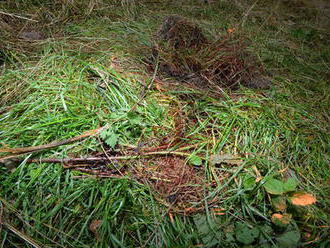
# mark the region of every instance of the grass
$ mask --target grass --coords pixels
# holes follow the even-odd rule
[[[206,6],[197,1],[176,2],[171,4],[135,2],[81,2],[83,8],[75,2],[62,2],[64,8],[51,3],[42,5],[38,2],[22,1],[16,4],[0,3],[5,12],[41,18],[36,10],[42,9],[46,16],[39,25],[51,38],[46,40],[28,43],[16,39],[14,34],[5,29],[0,53],[6,64],[0,75],[0,142],[3,146],[16,147],[39,145],[76,136],[88,130],[109,124],[111,136],[118,150],[130,146],[157,146],[160,140],[173,136],[177,126],[177,115],[185,122],[181,142],[194,147],[188,151],[191,155],[185,159],[189,166],[195,163],[196,170],[204,174],[203,199],[191,203],[194,208],[202,208],[200,212],[190,215],[177,214],[171,205],[148,185],[129,174],[121,178],[97,179],[92,177],[80,178],[84,173],[65,169],[59,164],[30,164],[25,160],[12,171],[4,166],[0,166],[0,215],[4,224],[0,228],[0,247],[31,247],[26,241],[29,237],[42,247],[249,247],[239,238],[256,230],[260,233],[251,245],[263,247],[327,247],[329,228],[329,118],[329,90],[328,71],[330,59],[329,44],[324,21],[313,24],[318,17],[318,9],[286,7],[270,2],[257,4],[250,10],[222,0]],[[141,62],[149,53],[153,37],[164,15],[179,14],[198,22],[208,37],[220,38],[227,28],[235,27],[240,35],[251,41],[249,49],[255,53],[273,79],[273,88],[262,92],[243,88],[219,100],[192,89],[167,89],[159,91],[153,86],[142,99],[141,92],[152,80],[152,76],[146,74]],[[275,211],[272,205],[273,196],[265,191],[264,183],[272,177],[282,180],[291,176],[298,180],[298,190],[311,193],[317,197],[317,204],[300,208],[289,205],[286,212],[293,215],[290,225],[283,229],[274,225],[270,218]],[[102,151],[102,143],[99,137],[92,137],[80,142],[33,154],[36,158],[59,157],[82,157]],[[214,164],[209,162],[211,155],[230,154],[243,161],[239,164],[224,163]],[[298,244],[287,244],[287,236],[298,233],[301,237]],[[122,166],[134,168],[144,162],[140,159],[126,162]],[[90,224],[98,219],[101,224],[96,232],[91,231]],[[224,209],[224,215],[215,215],[214,208]],[[193,161],[195,156],[203,157],[202,163]],[[20,26],[29,22],[19,19]],[[20,233],[10,231],[14,226]]]

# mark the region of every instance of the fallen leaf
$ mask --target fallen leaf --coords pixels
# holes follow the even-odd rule
[[[263,186],[268,193],[274,195],[281,195],[295,190],[297,186],[298,182],[294,178],[290,178],[286,181],[282,181],[277,179],[272,178],[268,178],[264,184]]]
[[[154,80],[156,89],[161,92],[166,90],[165,89],[164,86],[163,88],[164,83],[158,79],[156,79]]]
[[[231,34],[232,33],[235,31],[235,28],[228,28],[227,31],[227,33]]]
[[[279,211],[281,212],[285,211],[286,207],[287,207],[286,202],[286,198],[281,196],[277,196],[279,197],[275,197],[271,199],[271,202],[273,207],[275,211]]]
[[[218,216],[225,215],[225,213],[214,213],[214,215]]]
[[[92,220],[89,226],[89,230],[94,234],[97,239],[99,239],[99,236],[98,229],[102,223],[102,221],[100,220],[94,219],[96,220]]]
[[[271,218],[273,223],[278,226],[285,226],[289,224],[292,218],[292,215],[290,214],[282,214],[276,213],[274,214],[273,214]]]
[[[162,84],[156,83],[155,86],[158,91],[164,91],[163,87],[160,85]]]
[[[185,214],[190,214],[194,212],[197,212],[198,210],[198,208],[189,207],[184,209]]]
[[[236,225],[235,232],[236,240],[245,245],[247,245],[251,244],[259,237],[260,233],[259,229],[256,227],[250,228],[247,224],[243,223],[237,223]]]
[[[312,195],[308,193],[302,192],[298,193],[296,193],[292,196],[289,198],[292,204],[298,206],[305,206],[313,204],[317,201],[315,197]]]
[[[298,231],[289,231],[282,234],[276,238],[277,243],[277,247],[286,248],[294,248],[298,247],[299,242],[300,238],[300,232]]]

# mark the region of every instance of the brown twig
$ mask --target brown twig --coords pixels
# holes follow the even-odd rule
[[[109,161],[109,159],[105,157],[91,157],[87,158],[53,158],[35,159],[29,159],[25,162],[30,163],[62,163],[64,164],[77,162],[75,163],[87,163],[104,162]]]
[[[25,241],[31,245],[32,247],[36,248],[40,248],[43,246],[40,246],[40,245],[36,243],[36,241],[32,239],[32,238],[28,236],[24,233],[20,231],[10,224],[6,222],[5,222],[1,224],[5,225],[3,226],[12,232]]]
[[[76,168],[85,167],[92,167],[97,165],[95,164],[96,165],[90,164],[70,164],[72,165],[63,164],[63,168],[66,169]]]
[[[150,152],[137,155],[117,156],[98,157],[80,158],[52,158],[28,159],[24,161],[27,163],[60,163],[64,164],[73,163],[81,163],[86,164],[90,163],[103,162],[103,163],[114,160],[125,160],[136,159],[144,157],[154,156],[158,155],[162,156],[167,155],[174,155],[184,157],[188,157],[192,154],[178,151],[156,151],[154,152]],[[18,159],[16,155],[12,157],[7,157],[4,159],[0,160],[0,162],[7,162],[9,161],[13,163],[19,163],[23,161],[23,159]],[[205,160],[205,158],[201,157],[201,159]]]
[[[57,158],[33,159],[29,159],[25,162],[32,163],[71,163],[75,162],[80,163],[105,162],[113,160],[127,160],[134,159],[142,157],[146,157],[156,155],[174,155],[186,157],[191,156],[189,155],[191,154],[182,152],[174,151],[157,151],[155,152],[150,152],[142,154],[137,155],[119,156],[96,157],[82,158],[61,158],[63,159]]]
[[[74,169],[85,173],[89,173],[93,175],[104,176],[108,176],[114,174],[110,172],[102,172],[91,169],[81,168],[77,167],[79,168]]]
[[[15,14],[9,13],[8,13],[1,11],[0,10],[0,14],[9,16],[14,17],[21,19],[22,19],[34,22],[39,22],[36,20],[32,19]]]
[[[124,178],[123,176],[115,175],[82,175],[78,176],[74,176],[72,177],[73,179],[88,178]]]
[[[23,154],[30,153],[43,150],[48,149],[75,142],[80,140],[97,134],[101,131],[107,127],[107,125],[103,127],[102,127],[92,130],[87,131],[82,134],[75,137],[59,141],[55,141],[44,145],[35,146],[18,148],[0,148],[0,152],[5,153],[15,154],[16,155],[12,155],[0,157],[0,161],[1,160],[11,159]]]

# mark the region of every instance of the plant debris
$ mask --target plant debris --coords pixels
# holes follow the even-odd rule
[[[93,220],[92,220],[89,226],[89,230],[94,234],[97,240],[99,240],[100,236],[98,230],[102,224],[102,220],[95,219]]]
[[[164,20],[157,34],[157,41],[152,50],[152,55],[147,66],[153,70],[158,70],[158,74],[165,77],[172,77],[178,81],[200,89],[210,89],[214,91],[221,91],[223,88],[236,89],[241,85],[252,88],[264,89],[269,87],[271,82],[267,77],[263,76],[264,71],[261,65],[257,63],[257,59],[250,53],[246,51],[247,42],[234,36],[230,33],[218,40],[214,41],[209,41],[198,26],[187,20],[179,16],[168,16]]]
[[[290,214],[283,213],[285,214],[274,213],[271,218],[272,221],[275,225],[280,226],[284,226],[284,227],[288,225],[292,220],[292,215]]]
[[[294,194],[290,197],[290,200],[293,205],[300,206],[305,206],[314,204],[317,201],[315,197],[309,193],[299,192]]]
[[[202,47],[208,42],[202,31],[199,27],[179,16],[173,15],[165,18],[161,27],[157,35],[160,40],[167,42],[170,47],[175,49],[186,48],[193,48],[197,49]]]
[[[168,156],[166,157],[159,157],[152,160],[146,160],[142,171],[141,172],[142,178],[149,183],[154,190],[166,200],[170,205],[174,205],[178,208],[185,208],[190,207],[189,203],[200,201],[203,197],[204,176],[201,170],[187,164],[184,159],[176,156]]]

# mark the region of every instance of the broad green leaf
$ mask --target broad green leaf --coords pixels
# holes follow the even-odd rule
[[[248,190],[252,190],[255,186],[256,185],[256,181],[255,177],[254,177],[250,175],[245,175],[243,179],[243,185],[244,189]]]
[[[260,231],[261,229],[262,234],[271,235],[273,232],[273,230],[271,226],[267,224],[260,226]]]
[[[236,241],[235,236],[235,228],[234,224],[229,224],[228,226],[224,227],[223,232],[224,230],[226,241],[232,243]]]
[[[191,155],[193,156],[190,156],[189,161],[190,163],[196,166],[198,166],[202,165],[202,159],[199,157],[195,155]]]
[[[138,113],[134,112],[129,112],[127,115],[127,117],[129,121],[132,125],[142,125],[143,123],[142,124],[142,119],[140,115]]]
[[[255,239],[259,237],[260,232],[258,228],[251,228],[246,225],[247,224],[242,223],[238,223],[235,230],[235,234],[237,241],[238,241],[243,244],[247,245],[252,244],[255,240]]]
[[[105,130],[100,134],[100,136],[104,141],[104,142],[112,148],[114,148],[118,141],[118,136],[113,130],[109,129]]]
[[[269,194],[277,195],[281,195],[286,192],[285,191],[283,185],[284,183],[281,181],[273,178],[269,178],[263,185],[265,189]]]
[[[298,184],[298,181],[297,180],[293,178],[289,178],[286,182],[283,183],[283,189],[285,193],[295,191]]]
[[[300,233],[297,231],[290,231],[281,235],[276,239],[277,241],[277,246],[280,248],[293,248],[298,247],[298,246],[300,239]]]
[[[206,215],[198,214],[193,217],[197,229],[200,234],[202,234],[202,240],[204,244],[207,244],[212,247],[212,245],[216,245],[217,243],[216,234],[212,229],[214,230],[216,228],[216,224],[207,220],[207,216]]]
[[[271,178],[269,178],[265,183],[263,186],[268,193],[275,195],[281,195],[285,193],[290,192],[295,190],[298,184],[297,180],[293,179],[295,178],[290,178],[285,182],[282,181],[277,179]]]
[[[114,148],[118,141],[118,139],[117,135],[113,133],[112,135],[108,136],[108,137],[105,141],[107,145],[108,145],[112,148]]]
[[[259,246],[257,247],[262,248],[272,248],[272,246],[268,243],[264,243]]]

